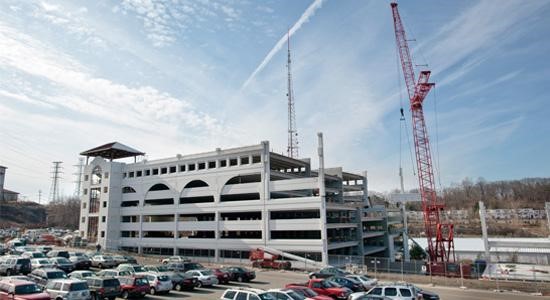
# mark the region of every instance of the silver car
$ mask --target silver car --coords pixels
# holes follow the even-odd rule
[[[54,268],[54,266],[50,261],[49,259],[45,258],[38,258],[36,259],[31,259],[31,263],[32,269],[33,270],[40,268]]]
[[[84,300],[91,300],[91,294],[87,282],[85,281],[73,279],[64,279],[62,280],[54,280],[48,283],[45,289],[45,291],[49,294],[51,299]]]
[[[117,266],[117,262],[110,256],[102,255],[96,255],[91,258],[91,264],[93,267],[97,267],[101,269],[106,268],[112,268]]]

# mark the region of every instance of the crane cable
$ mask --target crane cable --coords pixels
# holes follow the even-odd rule
[[[396,56],[396,71],[399,87],[400,112],[401,116],[400,117],[400,132],[399,155],[399,168],[402,169],[402,149],[403,137],[402,132],[404,126],[408,144],[411,163],[414,178],[416,175],[416,171],[412,152],[412,148],[410,140],[410,135],[404,114],[403,105],[404,107],[403,98],[404,100],[403,93],[403,85],[401,79],[400,64],[400,60],[398,52],[397,47],[395,52]]]
[[[435,125],[435,139],[436,137],[435,143],[436,141],[435,149],[436,159],[435,170],[437,174],[437,179],[440,192],[441,190],[442,192],[441,176],[440,167],[441,169],[440,162],[439,140],[438,125],[438,117],[437,102],[437,98],[436,85],[434,85],[433,90],[434,113]]]

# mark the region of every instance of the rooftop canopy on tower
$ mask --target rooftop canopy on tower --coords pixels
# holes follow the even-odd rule
[[[137,150],[125,145],[118,142],[113,142],[107,144],[96,147],[80,153],[82,155],[88,157],[100,157],[111,160],[116,159],[130,157],[134,157],[145,155],[145,153]]]

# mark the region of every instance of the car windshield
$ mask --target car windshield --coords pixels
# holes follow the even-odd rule
[[[140,286],[149,285],[148,281],[146,280],[148,279],[142,278],[136,278],[135,283],[136,286]]]
[[[62,279],[67,278],[66,274],[64,272],[60,271],[56,271],[52,272],[48,272],[47,274],[47,278],[50,279]]]
[[[120,286],[120,283],[118,279],[108,279],[104,280],[104,286],[107,287],[113,287]]]
[[[60,257],[55,259],[58,263],[68,264],[72,263],[70,261],[65,258]]]
[[[15,286],[15,295],[24,295],[31,294],[40,293],[42,292],[40,288],[35,284],[23,284],[25,285],[21,285]]]
[[[46,259],[38,259],[40,260],[36,260],[35,262],[42,265],[43,264],[50,264],[50,262]]]
[[[276,298],[272,295],[268,293],[262,293],[258,294],[258,297],[263,300],[276,300]]]
[[[31,255],[35,258],[41,258],[46,257],[43,253],[39,252],[36,252]]]
[[[289,296],[294,300],[302,300],[307,299],[302,295],[293,291],[288,291],[287,294]]]
[[[135,272],[146,272],[146,270],[141,266],[133,266]]]
[[[310,297],[314,297],[318,295],[315,291],[309,288],[305,288],[307,289],[303,289],[303,290],[306,295],[306,296]]]
[[[160,275],[162,276],[158,276],[158,280],[161,281],[170,281],[170,278],[169,277],[165,275]]]
[[[360,279],[364,281],[367,281],[372,280],[370,278],[364,275],[358,277],[360,278]]]
[[[157,266],[159,267],[155,267],[158,271],[159,272],[165,272],[169,271],[167,267],[165,266]]]
[[[118,274],[118,276],[129,276],[132,274],[128,271],[119,271]]]
[[[75,282],[77,283],[72,283],[70,286],[70,291],[76,291],[87,290],[88,288],[88,286],[86,282]]]
[[[342,286],[337,283],[329,280],[326,280],[322,282],[322,284],[323,288],[340,287]]]
[[[211,275],[213,275],[213,272],[209,270],[208,270],[201,271],[202,274],[206,276]]]
[[[81,275],[83,278],[90,277],[92,277],[94,275],[93,272],[82,272]]]
[[[30,259],[17,259],[16,264],[28,264],[30,263]]]
[[[109,256],[103,256],[103,260],[107,261],[108,260],[113,260],[113,257]]]

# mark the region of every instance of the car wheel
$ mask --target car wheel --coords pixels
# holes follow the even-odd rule
[[[150,288],[150,293],[151,295],[155,295],[156,293],[156,289],[153,287]]]
[[[202,286],[202,282],[201,281],[197,281],[196,286],[196,287],[201,288]]]
[[[115,297],[110,297],[107,299],[111,300],[115,300],[117,298]]]
[[[176,291],[181,291],[182,289],[182,288],[181,284],[176,284],[174,288]]]
[[[101,264],[102,263],[98,264],[98,268],[100,269],[103,269],[103,265]]]
[[[237,277],[237,279],[238,282],[243,282],[244,280],[245,279],[241,276]]]
[[[128,299],[129,295],[128,291],[123,291],[122,296],[123,299]]]
[[[12,271],[9,269],[7,269],[6,274],[6,276],[12,276]]]

